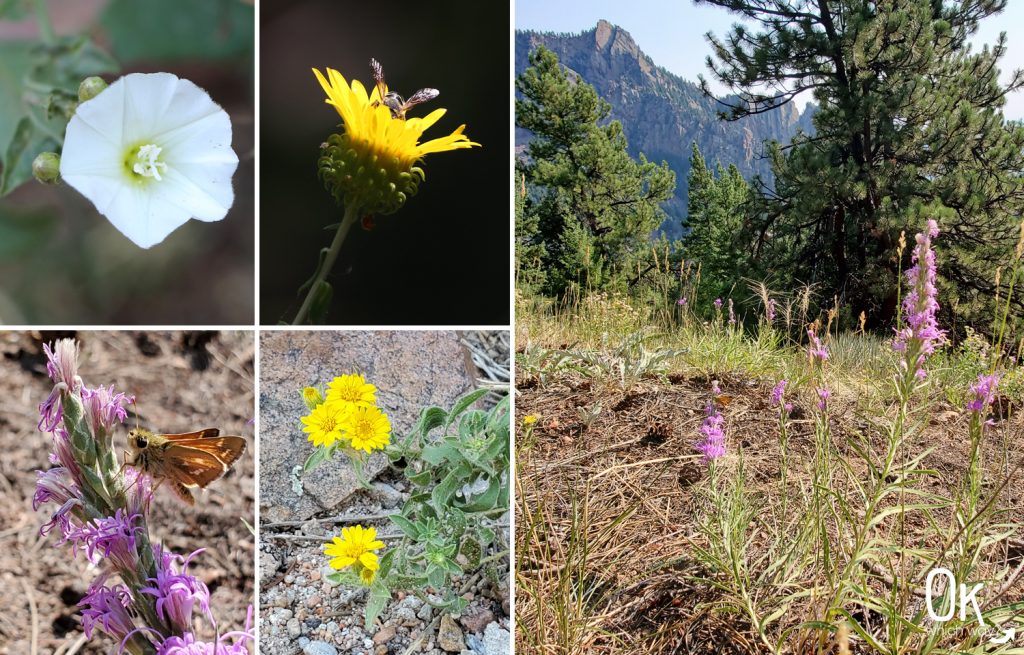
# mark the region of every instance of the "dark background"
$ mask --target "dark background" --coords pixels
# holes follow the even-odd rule
[[[440,106],[449,112],[424,134],[423,140],[444,136],[465,122],[467,135],[483,147],[428,155],[422,166],[427,176],[418,193],[397,214],[376,217],[373,231],[353,228],[328,279],[335,289],[329,324],[509,324],[511,156],[510,147],[510,14],[508,4],[463,0],[423,3],[264,0],[261,4],[260,64],[261,68],[261,183],[260,320],[264,325],[291,319],[301,302],[295,291],[313,274],[320,248],[328,247],[335,231],[323,227],[340,221],[343,210],[324,189],[315,174],[320,145],[342,122],[310,70],[330,67],[371,87],[370,57],[382,62],[389,87],[407,97],[423,86],[440,89],[439,98],[410,112],[419,117]]]

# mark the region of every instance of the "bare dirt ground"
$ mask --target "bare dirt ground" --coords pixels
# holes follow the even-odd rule
[[[249,448],[230,473],[201,495],[194,509],[187,507],[162,488],[156,492],[150,522],[154,540],[184,555],[203,547],[206,552],[194,558],[189,570],[210,587],[212,608],[221,632],[243,628],[247,607],[254,602],[254,538],[241,520],[254,524],[254,479],[253,438],[254,394],[253,377],[254,341],[252,332],[199,333],[105,332],[82,331],[76,335],[82,344],[80,374],[87,386],[115,385],[116,389],[136,396],[139,425],[160,432],[183,432],[210,426],[246,438]],[[67,546],[54,547],[59,533],[40,538],[39,527],[50,517],[45,507],[34,513],[31,504],[37,469],[49,467],[50,438],[37,430],[38,406],[53,387],[46,375],[41,343],[69,334],[0,332],[0,559],[0,655],[94,653],[115,652],[116,646],[100,635],[86,644],[79,624],[76,606],[97,572],[81,557],[75,559]],[[125,432],[137,421],[130,407]],[[200,633],[210,638],[213,631],[204,623]]]
[[[518,372],[516,403],[518,485],[516,491],[517,561],[517,654],[534,652],[522,634],[536,629],[536,603],[525,597],[522,582],[555,581],[562,564],[551,561],[550,554],[572,552],[567,545],[580,522],[571,517],[585,515],[589,542],[587,569],[591,574],[578,639],[566,653],[756,653],[762,648],[741,616],[727,621],[714,613],[717,591],[696,581],[707,574],[693,556],[693,549],[702,539],[695,519],[704,500],[694,491],[708,474],[694,447],[709,397],[710,380],[673,374],[666,381],[646,380],[628,392],[577,375],[562,375],[544,385]],[[735,450],[742,448],[747,487],[762,497],[771,497],[779,486],[780,458],[777,408],[768,405],[772,381],[725,377],[720,386],[731,402],[723,410],[732,458],[723,464],[735,468]],[[912,453],[941,444],[925,460],[922,467],[936,471],[925,484],[938,493],[948,481],[961,479],[968,456],[968,413],[938,402],[923,431],[908,448]],[[834,444],[853,461],[850,436],[865,434],[877,445],[882,439],[858,411],[856,396],[839,397],[831,405]],[[809,414],[811,398],[796,399],[790,427],[790,458],[800,466],[814,456],[814,426]],[[1024,478],[1019,471],[1000,496],[999,506],[1010,517],[1020,517],[1024,504]],[[1024,415],[996,420],[992,441],[1017,440],[1024,432]],[[544,535],[528,546],[524,545],[524,508],[545,524]],[[993,479],[1002,479],[1017,461],[998,461],[994,454],[988,461]],[[528,414],[538,418],[528,444],[524,436],[522,422]],[[580,411],[601,404],[598,417],[587,426]],[[1024,585],[1018,580],[1003,601],[1024,598]],[[1016,460],[1021,457],[1020,445],[1015,445]]]

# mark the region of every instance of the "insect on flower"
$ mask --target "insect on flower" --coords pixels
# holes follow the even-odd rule
[[[128,450],[124,454],[124,466],[131,466],[149,474],[156,482],[154,490],[165,480],[169,480],[173,491],[185,504],[194,505],[195,501],[191,488],[204,488],[224,475],[245,450],[247,442],[240,436],[219,436],[219,430],[211,428],[183,434],[157,434],[141,428],[135,428],[128,433]]]
[[[404,120],[407,111],[418,104],[426,102],[438,97],[439,93],[438,89],[428,88],[420,89],[407,100],[394,91],[388,91],[385,81],[384,72],[381,64],[375,59],[371,59],[370,63],[375,83],[383,104],[389,108],[393,117]]]

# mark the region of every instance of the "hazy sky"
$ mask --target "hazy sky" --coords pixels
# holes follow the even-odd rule
[[[660,65],[688,80],[696,81],[699,74],[709,75],[704,60],[711,51],[703,35],[710,31],[721,37],[736,20],[736,16],[723,9],[706,5],[696,6],[689,0],[515,0],[515,22],[517,28],[576,33],[590,29],[602,18],[627,30],[645,53]],[[1014,68],[1024,68],[1024,0],[1014,0],[1001,15],[983,22],[974,40],[976,47],[994,43],[1000,31],[1007,31],[1008,47],[1003,62],[1002,79],[1006,80]],[[1009,96],[1004,112],[1010,119],[1024,119],[1024,91]],[[715,83],[717,92],[724,90]],[[800,98],[802,106],[808,100]]]

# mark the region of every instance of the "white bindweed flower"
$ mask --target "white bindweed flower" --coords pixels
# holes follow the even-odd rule
[[[231,179],[239,161],[231,146],[231,122],[226,112],[195,84],[168,73],[134,74],[123,76],[93,98],[80,104],[67,127],[60,167],[61,178],[89,199],[112,224],[139,247],[148,248],[163,241],[171,232],[189,220],[218,221],[224,218],[234,199]]]

